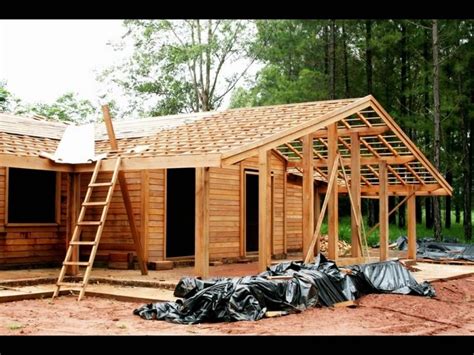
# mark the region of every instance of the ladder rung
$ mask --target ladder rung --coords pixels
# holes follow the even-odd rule
[[[87,186],[92,187],[97,187],[108,186],[112,186],[112,182],[105,182],[101,183],[91,183]]]
[[[105,201],[99,201],[95,202],[83,202],[82,206],[104,206],[108,203]]]
[[[84,287],[84,286],[83,282],[78,283],[70,282],[59,282],[55,285],[59,286],[63,286],[80,287]]]
[[[82,222],[78,222],[77,225],[82,226],[98,226],[103,222],[99,221],[80,221]]]
[[[63,265],[73,265],[84,266],[88,266],[91,264],[88,262],[80,262],[70,261],[68,262],[63,262]]]
[[[72,241],[68,244],[73,245],[82,245],[91,246],[96,245],[96,242],[94,241]]]

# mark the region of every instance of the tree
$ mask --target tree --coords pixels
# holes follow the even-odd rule
[[[11,96],[10,92],[6,89],[6,83],[0,81],[0,112],[3,112],[8,111],[9,103],[10,105]]]
[[[246,74],[253,62],[248,53],[247,47],[251,33],[251,25],[250,21],[224,20],[132,20],[123,22],[128,30],[127,36],[133,43],[133,53],[127,61],[118,67],[112,68],[104,73],[102,79],[116,83],[137,101],[137,105],[152,100],[151,108],[145,113],[154,115],[187,112],[209,111],[217,108],[221,105],[224,98]]]
[[[22,106],[22,107],[15,110],[15,114],[35,114],[43,116],[48,119],[59,121],[75,123],[83,123],[96,121],[100,117],[98,107],[96,107],[88,100],[79,99],[76,94],[70,92],[59,97],[56,101],[51,104],[40,103],[28,104]]]

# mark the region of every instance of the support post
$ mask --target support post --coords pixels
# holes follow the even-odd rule
[[[384,160],[379,163],[379,209],[380,231],[380,261],[384,261],[388,259],[389,232],[388,200],[387,171],[387,164]]]
[[[336,182],[329,191],[328,214],[328,255],[329,259],[336,260],[338,255],[338,187]],[[337,158],[338,145],[337,140],[337,122],[328,126],[328,176],[330,176],[334,165],[334,162]]]
[[[416,245],[416,194],[412,193],[409,197],[407,201],[408,228],[407,232],[408,242],[408,256],[407,254],[408,259],[416,259],[417,248]],[[410,194],[413,191],[409,191]]]
[[[303,255],[305,256],[308,252],[314,230],[314,178],[313,155],[313,146],[312,135],[307,135],[302,138],[303,144],[303,180],[302,178],[303,192],[302,200],[303,204],[302,208],[303,214],[303,219],[302,223],[303,229]]]
[[[209,168],[196,168],[195,215],[195,273],[197,277],[205,278],[209,278]]]
[[[321,196],[319,192],[319,187],[320,186],[316,185],[314,191],[314,227],[317,223],[317,221],[321,212]]]
[[[267,266],[269,266],[271,261],[270,249],[271,235],[270,237],[271,229],[271,221],[270,217],[271,209],[271,171],[270,167],[271,157],[271,150],[259,152],[259,210],[259,271],[262,272],[266,270]]]
[[[70,173],[69,175],[70,179],[69,184],[69,210],[70,212],[68,217],[69,221],[68,222],[69,226],[66,238],[71,238],[76,225],[80,209],[81,200],[80,199],[80,173]],[[79,272],[79,265],[70,265],[67,269],[66,275],[71,276],[76,276]],[[72,250],[71,262],[79,262],[79,246],[75,245]],[[69,245],[69,239],[68,240],[68,247]]]
[[[353,208],[351,211],[351,253],[352,257],[361,257],[361,250],[359,238],[360,236],[360,225],[358,225],[356,221],[363,223],[361,213],[361,197],[360,174],[360,141],[359,134],[356,132],[351,134],[351,189]]]
[[[148,273],[147,267],[144,258],[144,254],[138,230],[136,226],[135,220],[133,212],[131,200],[126,181],[125,174],[123,171],[118,171],[118,177],[119,183],[123,198],[125,207],[127,214],[132,236],[134,241],[138,261],[142,275],[147,275]],[[114,150],[118,150],[118,144],[115,135],[110,114],[109,107],[105,104],[102,109],[104,119],[111,147]]]

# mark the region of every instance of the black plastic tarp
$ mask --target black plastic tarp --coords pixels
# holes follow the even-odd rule
[[[431,238],[423,238],[417,240],[417,258],[424,258],[436,260],[441,259],[474,261],[474,244],[465,244],[457,243],[455,238],[447,238],[442,242],[438,242]],[[407,250],[408,246],[408,240],[406,236],[402,236],[397,239],[397,246],[399,250]]]
[[[146,319],[164,320],[175,323],[190,324],[208,322],[251,320],[259,320],[269,311],[299,312],[313,306],[331,306],[336,303],[355,299],[365,294],[374,293],[392,293],[434,296],[434,290],[428,283],[418,284],[407,269],[397,261],[390,261],[345,267],[350,271],[341,272],[335,263],[328,260],[320,253],[314,263],[306,264],[299,262],[286,262],[275,265],[258,275],[238,278],[219,278],[204,280],[187,277],[181,279],[175,289],[174,295],[183,299],[176,302],[169,302],[148,304],[134,310],[134,314]],[[283,279],[274,279],[275,276],[287,276]]]

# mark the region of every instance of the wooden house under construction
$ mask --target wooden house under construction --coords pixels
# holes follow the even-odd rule
[[[104,154],[100,170],[105,179],[111,174],[117,157],[121,157],[120,170],[124,173],[141,246],[139,258],[149,262],[194,256],[196,273],[207,277],[209,260],[240,258],[257,252],[261,270],[268,266],[272,256],[284,255],[290,250],[302,250],[304,256],[313,249],[312,242],[322,209],[328,209],[329,258],[337,259],[338,221],[338,194],[350,194],[352,218],[352,257],[360,257],[364,244],[361,237],[360,214],[361,197],[379,198],[380,204],[380,257],[386,259],[388,251],[388,196],[406,196],[409,245],[409,257],[414,258],[416,251],[415,197],[451,195],[451,187],[390,116],[372,96],[360,98],[239,109],[113,122],[118,146],[112,150],[106,129],[97,123],[95,129],[95,155]],[[0,267],[60,263],[63,259],[94,169],[95,163],[61,163],[44,157],[55,153],[67,127],[65,124],[0,114]],[[114,252],[136,252],[120,188],[118,184],[111,200],[96,259],[105,260]],[[92,241],[96,227],[83,225],[80,241]],[[100,187],[100,178],[96,183],[95,202],[105,198],[107,187]],[[84,260],[92,248],[84,243],[75,257]],[[98,220],[97,212],[92,207],[87,213],[86,220]]]

